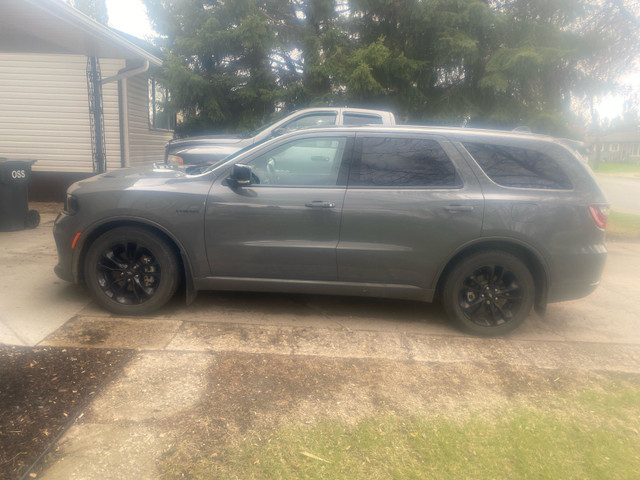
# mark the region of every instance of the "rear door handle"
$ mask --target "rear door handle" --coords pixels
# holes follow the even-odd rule
[[[443,208],[450,213],[466,212],[474,211],[474,207],[470,205],[450,205]]]
[[[336,206],[334,202],[328,202],[317,200],[309,203],[306,203],[305,206],[311,208],[333,208]]]

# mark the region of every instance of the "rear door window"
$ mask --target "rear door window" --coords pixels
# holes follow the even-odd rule
[[[377,136],[360,138],[360,144],[361,154],[359,160],[351,171],[348,186],[377,187],[460,187],[462,183],[456,172],[455,167],[439,143],[434,139]]]
[[[544,153],[532,149],[501,145],[470,142],[464,142],[463,145],[489,178],[499,185],[510,187],[546,189],[572,189],[571,182],[566,174],[554,159]]]

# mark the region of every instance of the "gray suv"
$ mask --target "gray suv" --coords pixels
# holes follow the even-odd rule
[[[430,302],[439,297],[450,319],[466,331],[479,335],[501,335],[520,325],[533,308],[542,313],[548,303],[586,296],[597,286],[605,263],[604,229],[609,208],[590,171],[569,148],[549,137],[479,130],[417,127],[339,127],[303,130],[284,135],[233,156],[220,165],[179,169],[157,164],[153,169],[122,169],[78,182],[69,188],[65,208],[56,221],[54,231],[59,257],[56,273],[66,281],[85,282],[98,303],[119,315],[149,314],[169,300],[183,281],[188,303],[199,290],[236,290],[386,297]]]

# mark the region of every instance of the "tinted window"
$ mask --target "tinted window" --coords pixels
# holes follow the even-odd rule
[[[376,115],[369,115],[353,114],[345,113],[343,116],[343,121],[344,125],[365,125],[382,124],[383,122],[381,117]]]
[[[249,162],[259,184],[286,186],[305,185],[311,186],[316,185],[336,185],[347,138],[339,138],[330,137],[326,138],[303,139],[290,142],[270,150]]]
[[[464,143],[465,147],[484,171],[495,183],[505,186],[527,188],[560,189],[571,189],[572,185],[566,174],[560,167],[555,160],[543,153],[535,150],[508,146],[478,143]]]
[[[453,164],[437,141],[427,139],[371,137],[362,139],[362,152],[360,164],[353,170],[349,181],[350,185],[369,186],[415,187],[422,186],[444,186],[448,187],[461,185]]]

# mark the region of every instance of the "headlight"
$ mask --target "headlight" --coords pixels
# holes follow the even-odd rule
[[[64,206],[64,210],[67,214],[72,215],[76,214],[79,211],[78,198],[71,194],[67,194],[66,197]]]
[[[167,164],[175,166],[179,166],[183,165],[183,160],[180,156],[172,155],[168,155],[167,162]]]

